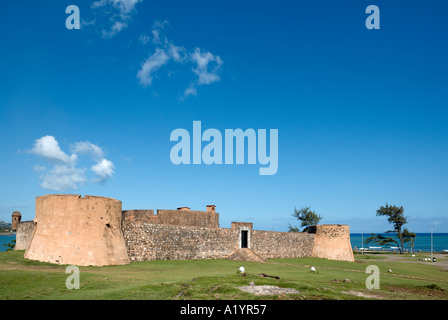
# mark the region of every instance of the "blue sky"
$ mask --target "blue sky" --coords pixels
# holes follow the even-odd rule
[[[341,223],[350,225],[352,232],[379,232],[391,229],[384,218],[374,216],[376,211],[383,204],[402,205],[408,218],[408,227],[417,232],[430,232],[430,225],[437,225],[435,231],[448,233],[448,128],[447,124],[448,52],[445,2],[397,1],[156,1],[145,0],[53,1],[7,1],[0,2],[1,44],[0,100],[1,142],[0,219],[8,221],[13,210],[21,211],[25,221],[33,219],[35,197],[50,193],[89,194],[112,197],[122,201],[124,209],[167,209],[185,206],[204,211],[207,204],[216,204],[222,227],[230,227],[230,221],[251,221],[255,229],[286,231],[289,224],[297,224],[291,216],[294,209],[309,206],[324,217],[321,223]],[[278,129],[278,172],[270,176],[258,175],[259,165],[174,165],[170,160],[170,132],[181,127],[192,133],[193,121],[201,121],[202,129]],[[372,3],[380,8],[380,30],[367,30],[365,8]],[[68,5],[77,5],[80,11],[81,29],[68,30],[65,25]]]

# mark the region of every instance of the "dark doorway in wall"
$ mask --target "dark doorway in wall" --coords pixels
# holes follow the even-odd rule
[[[248,246],[248,231],[246,230],[242,230],[241,233],[241,248],[247,248]]]

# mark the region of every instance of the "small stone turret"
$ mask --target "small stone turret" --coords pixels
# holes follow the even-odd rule
[[[14,211],[12,214],[12,231],[16,232],[15,231],[17,230],[19,222],[21,222],[21,217],[22,217],[20,212],[18,211]]]

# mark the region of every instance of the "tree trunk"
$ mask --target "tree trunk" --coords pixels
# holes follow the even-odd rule
[[[401,230],[398,230],[398,234],[400,242],[400,246],[401,246],[400,250],[400,254],[403,254],[404,252],[404,247],[403,236]]]

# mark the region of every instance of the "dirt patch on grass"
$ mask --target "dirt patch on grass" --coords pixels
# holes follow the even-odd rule
[[[448,300],[448,291],[438,286],[433,284],[428,285],[424,285],[419,287],[406,287],[388,286],[387,288],[390,292],[402,294],[406,296],[412,295],[417,299],[437,299]]]
[[[54,271],[65,270],[59,265],[49,265],[41,266],[32,264],[28,265],[26,265],[20,264],[14,261],[6,261],[5,263],[1,264],[0,265],[0,270],[19,270],[40,271]]]
[[[226,259],[241,261],[262,262],[267,262],[264,258],[248,248],[243,248],[235,251],[226,257]]]
[[[251,282],[249,285],[245,286],[237,287],[239,289],[243,291],[251,293],[257,295],[275,295],[292,294],[296,294],[301,293],[297,290],[292,288],[282,288],[277,286],[267,285],[255,285]]]
[[[348,290],[350,291],[342,291],[342,293],[347,294],[353,295],[359,297],[373,299],[383,299],[383,297],[379,295],[365,293],[363,292],[352,290]]]

